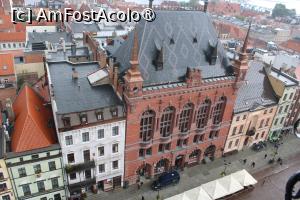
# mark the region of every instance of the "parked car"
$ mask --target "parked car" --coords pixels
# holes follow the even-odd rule
[[[153,190],[159,190],[171,184],[177,184],[180,180],[180,176],[178,172],[176,171],[170,171],[172,172],[167,172],[162,174],[158,179],[153,182],[151,187],[152,187]]]

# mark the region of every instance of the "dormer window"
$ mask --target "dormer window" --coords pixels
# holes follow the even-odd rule
[[[175,42],[173,38],[170,38],[170,45],[176,44],[175,43]]]
[[[116,108],[111,108],[111,111],[110,109],[112,117],[117,117],[118,115],[118,109]]]
[[[81,124],[84,124],[88,122],[87,115],[88,114],[80,114],[79,118],[80,116],[80,120]]]
[[[198,42],[196,37],[193,38],[193,43],[197,43]]]
[[[62,120],[65,128],[66,127],[70,127],[71,125],[70,121],[70,117],[63,117]]]
[[[97,120],[104,120],[104,118],[103,111],[98,111],[97,113],[96,111],[96,116]]]

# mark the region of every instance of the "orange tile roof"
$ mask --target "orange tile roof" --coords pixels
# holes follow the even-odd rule
[[[0,53],[0,76],[12,75],[15,74],[14,69],[14,56],[11,54],[4,53],[6,54],[4,54]]]
[[[16,118],[14,127],[14,131],[12,135],[12,152],[20,152],[47,147],[57,142],[56,136],[54,128],[49,128],[48,122],[53,118],[52,115],[51,110],[45,107],[43,104],[44,103],[41,97],[38,96],[32,88],[25,84],[17,97],[13,105],[14,110]]]
[[[9,32],[14,31],[14,25],[11,21],[11,16],[9,15],[0,15],[0,28],[1,32]]]
[[[26,33],[24,32],[0,32],[0,41],[3,42],[25,42],[26,40]]]
[[[291,39],[287,41],[282,43],[281,46],[284,48],[300,53],[300,39],[298,39],[294,38],[296,39]]]

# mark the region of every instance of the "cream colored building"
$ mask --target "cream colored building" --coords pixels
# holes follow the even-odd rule
[[[249,147],[256,143],[260,141],[265,141],[268,137],[268,133],[273,121],[274,116],[277,110],[277,99],[275,93],[274,93],[266,75],[263,67],[263,63],[255,61],[251,61],[249,64],[249,68],[246,77],[245,81],[238,91],[236,102],[235,101],[234,113],[231,126],[227,138],[224,149],[224,155],[231,152],[240,150],[245,146]]]
[[[0,199],[3,200],[15,200],[15,198],[13,194],[12,186],[9,175],[7,167],[5,161],[4,162],[6,151],[6,144],[8,132],[7,132],[4,124],[1,128],[0,126]],[[6,119],[7,118],[3,117],[4,120],[2,121],[6,121]]]

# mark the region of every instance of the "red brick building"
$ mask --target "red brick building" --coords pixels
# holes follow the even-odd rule
[[[244,53],[240,55],[234,66],[230,65],[221,44],[217,41],[217,35],[207,14],[199,11],[157,11],[157,17],[155,21],[150,23],[143,21],[138,23],[134,31],[130,33],[127,39],[114,54],[109,67],[111,78],[114,83],[118,80],[118,84],[113,85],[122,94],[127,106],[127,123],[125,153],[125,180],[132,184],[144,177],[152,177],[168,170],[212,161],[215,157],[221,157],[231,120],[233,107],[236,97],[235,93],[244,77],[247,70],[247,59]]]

